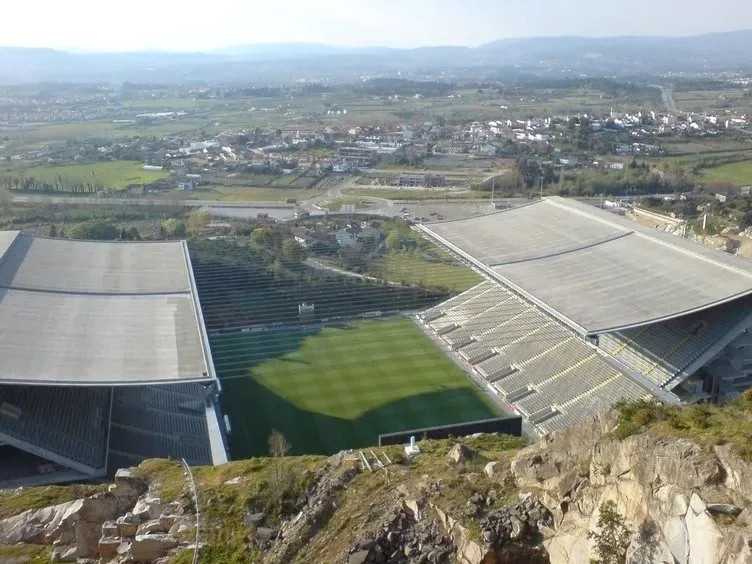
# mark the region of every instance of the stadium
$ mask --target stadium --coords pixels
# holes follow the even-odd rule
[[[180,242],[90,242],[34,237],[15,232],[0,232],[0,457],[0,488],[98,478],[152,457],[169,457],[200,465],[265,454],[270,430],[279,429],[292,441],[293,453],[329,453],[376,444],[380,435],[489,420],[503,415],[522,418],[525,435],[535,438],[594,416],[619,402],[646,399],[667,404],[730,400],[752,384],[752,263],[631,222],[609,212],[571,200],[551,197],[508,210],[413,226],[422,236],[480,275],[481,282],[457,295],[403,284],[381,284],[299,265],[299,278],[272,273],[250,249],[229,241]],[[302,318],[298,304],[317,304]],[[315,273],[315,283],[300,282]]]
[[[191,464],[216,464],[227,460],[222,420],[216,401],[219,392],[185,242],[86,242],[32,237],[15,232],[0,232],[0,459],[0,488],[98,478],[151,457],[183,458]]]
[[[459,220],[420,225],[426,235],[483,274],[486,281],[418,316],[425,327],[443,340],[451,352],[515,413],[521,415],[535,434],[542,435],[598,414],[620,401],[652,399],[665,403],[729,400],[752,385],[752,307],[752,265],[745,260],[638,224],[603,210],[568,199],[550,197],[520,207]]]

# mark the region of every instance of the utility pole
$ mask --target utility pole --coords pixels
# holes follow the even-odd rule
[[[493,176],[492,179],[492,187],[491,206],[492,211],[494,208],[495,185],[495,176]]]

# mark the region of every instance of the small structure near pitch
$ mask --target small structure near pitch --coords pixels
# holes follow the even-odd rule
[[[416,456],[420,453],[420,449],[415,440],[415,436],[410,436],[410,443],[404,447],[405,453],[408,458]]]

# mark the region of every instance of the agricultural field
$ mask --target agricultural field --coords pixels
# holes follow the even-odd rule
[[[679,109],[683,111],[693,111],[700,112],[716,110],[749,111],[752,107],[752,98],[744,96],[744,91],[741,87],[737,89],[731,88],[726,89],[710,90],[674,90],[673,95]]]
[[[496,409],[464,375],[458,368],[410,319],[356,321],[346,326],[224,335],[211,338],[211,347],[218,375],[223,385],[222,404],[231,421],[230,447],[233,459],[264,455],[268,452],[267,439],[273,428],[281,431],[291,444],[293,453],[333,453],[343,449],[376,444],[378,434],[488,418],[498,416]]]
[[[752,185],[752,160],[744,160],[746,161],[735,162],[712,168],[708,168],[703,170],[700,177],[703,183],[729,183],[738,186]]]
[[[130,161],[103,161],[93,163],[44,166],[36,166],[23,169],[11,169],[8,174],[25,178],[32,178],[40,182],[63,187],[77,185],[88,185],[114,189],[122,189],[131,184],[148,184],[168,177],[168,173],[161,171],[152,171],[144,170],[142,163]]]

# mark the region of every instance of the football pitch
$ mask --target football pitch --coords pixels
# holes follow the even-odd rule
[[[292,454],[333,453],[343,449],[377,445],[378,434],[497,417],[499,412],[450,359],[409,319],[359,321],[344,326],[244,333],[216,336],[210,341],[217,374],[222,381],[222,405],[231,422],[230,447],[232,458],[268,455],[267,439],[273,428],[281,431],[292,446]]]

